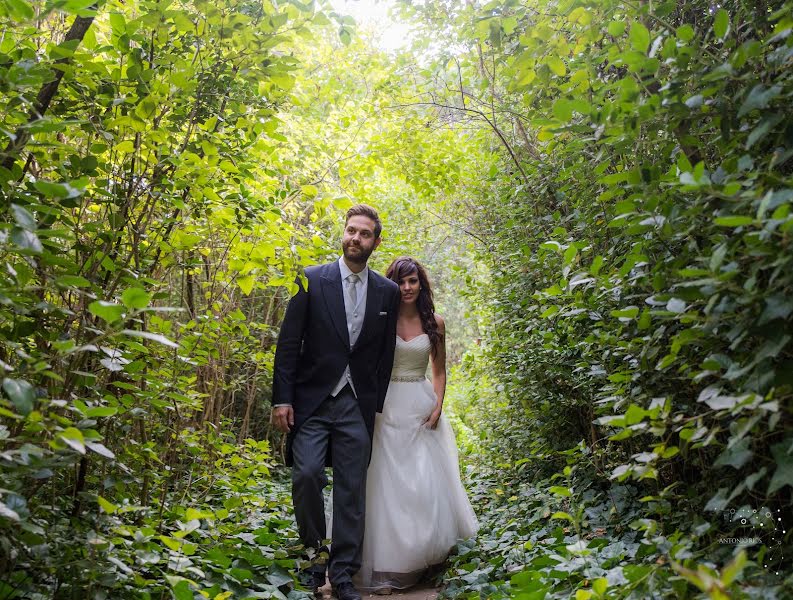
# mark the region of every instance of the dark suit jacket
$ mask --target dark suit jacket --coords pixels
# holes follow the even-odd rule
[[[365,316],[361,331],[354,347],[350,348],[340,271],[338,261],[324,265],[308,267],[305,272],[308,282],[308,290],[301,285],[299,291],[289,302],[281,328],[275,352],[272,404],[292,404],[295,416],[295,424],[287,440],[287,464],[291,464],[291,441],[296,431],[329,395],[349,365],[361,412],[371,437],[373,433],[375,413],[382,410],[393,364],[396,336],[396,325],[400,296],[398,285],[370,269],[368,279]]]

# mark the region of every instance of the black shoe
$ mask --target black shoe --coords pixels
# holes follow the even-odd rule
[[[322,599],[323,595],[321,588],[325,586],[326,582],[325,574],[311,571],[304,571],[299,575],[299,580],[302,586],[310,590],[314,597]]]
[[[362,600],[361,595],[350,581],[340,583],[338,586],[334,585],[333,590],[338,600]]]
[[[312,590],[313,595],[317,598],[323,598],[323,593],[321,589],[325,586],[326,582],[326,578],[325,573],[313,573]]]

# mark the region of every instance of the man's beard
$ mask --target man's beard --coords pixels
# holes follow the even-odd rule
[[[367,250],[363,245],[354,246],[351,244],[343,245],[343,254],[345,259],[350,262],[365,265],[374,250],[374,246]],[[351,255],[348,251],[349,246],[359,248],[360,252],[355,255]]]

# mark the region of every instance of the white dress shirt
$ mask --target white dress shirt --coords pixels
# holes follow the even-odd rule
[[[357,273],[359,280],[356,284],[357,294],[357,303],[353,306],[350,287],[349,276],[353,274],[341,256],[339,263],[348,333],[351,349],[357,340],[362,328],[366,307],[369,267],[365,267],[361,272]],[[344,387],[348,382],[356,397],[357,396],[348,365],[331,393],[335,397]]]

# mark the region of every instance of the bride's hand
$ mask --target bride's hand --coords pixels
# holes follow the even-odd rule
[[[424,423],[428,427],[431,429],[436,429],[442,410],[442,406],[439,404],[427,418]]]

